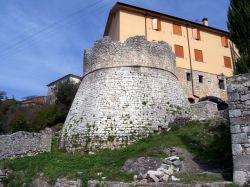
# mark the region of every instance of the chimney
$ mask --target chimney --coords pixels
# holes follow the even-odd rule
[[[206,18],[204,18],[202,19],[203,25],[208,26],[208,19]]]

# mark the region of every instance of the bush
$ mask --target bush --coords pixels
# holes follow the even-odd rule
[[[236,66],[236,70],[235,74],[241,74],[248,73],[248,68],[247,63],[245,58],[241,57],[237,60]]]
[[[54,105],[45,105],[33,109],[33,110],[28,111],[28,115],[26,117],[27,122],[28,120],[29,125],[28,125],[30,130],[36,132],[46,128],[46,127],[55,125],[56,123],[56,106]]]
[[[34,131],[36,132],[41,130],[49,126],[54,126],[57,122],[56,115],[57,109],[56,105],[42,105],[38,106],[22,107],[20,105],[16,104],[11,104],[8,102],[9,103],[5,103],[4,108],[3,106],[1,107],[0,120],[0,134],[4,134],[11,133],[19,131]]]
[[[76,93],[78,89],[79,85],[79,83],[76,84],[68,80],[58,85],[56,95],[57,117],[57,122],[59,122],[63,123],[64,122],[66,118],[73,101]]]
[[[26,117],[24,112],[22,111],[17,111],[10,115],[10,116],[7,122],[7,123],[9,127],[9,131],[11,131],[13,133],[19,131],[27,131],[31,130],[29,129],[27,120],[25,119]]]
[[[27,126],[29,126],[26,120],[25,119],[21,119],[16,121],[12,124],[12,133],[20,131],[30,131],[29,127]]]

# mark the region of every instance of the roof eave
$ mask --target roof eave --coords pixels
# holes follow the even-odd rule
[[[230,32],[226,31],[212,27],[203,25],[203,24],[198,23],[187,20],[173,16],[151,10],[146,9],[132,5],[126,4],[121,2],[117,2],[113,7],[110,12],[108,17],[107,22],[105,27],[104,36],[107,36],[110,28],[113,14],[119,9],[126,9],[126,8],[136,12],[139,12],[143,14],[151,14],[156,16],[159,17],[175,21],[177,21],[185,25],[191,26],[195,26],[209,31],[216,32],[219,34],[224,34],[229,35],[229,33]]]

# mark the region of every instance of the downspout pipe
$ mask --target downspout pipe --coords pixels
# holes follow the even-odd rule
[[[147,13],[145,13],[145,36],[147,40]]]
[[[190,67],[191,81],[192,90],[192,94],[194,97],[199,99],[200,97],[195,94],[194,85],[193,70],[192,65],[191,52],[190,45],[189,36],[188,29],[189,25],[186,25],[187,39],[188,45],[189,57]]]

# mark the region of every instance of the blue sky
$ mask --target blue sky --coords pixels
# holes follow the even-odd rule
[[[0,90],[6,91],[9,97],[13,96],[18,99],[32,95],[47,95],[47,84],[67,74],[72,73],[82,76],[83,68],[83,49],[92,47],[95,40],[102,38],[103,33],[109,11],[116,2],[115,0],[74,0],[70,1],[62,0],[0,0]],[[209,20],[209,25],[220,29],[227,30],[227,11],[229,4],[229,0],[216,0],[218,1],[205,0],[120,0],[122,2],[161,12],[193,21],[197,21],[206,16]]]

